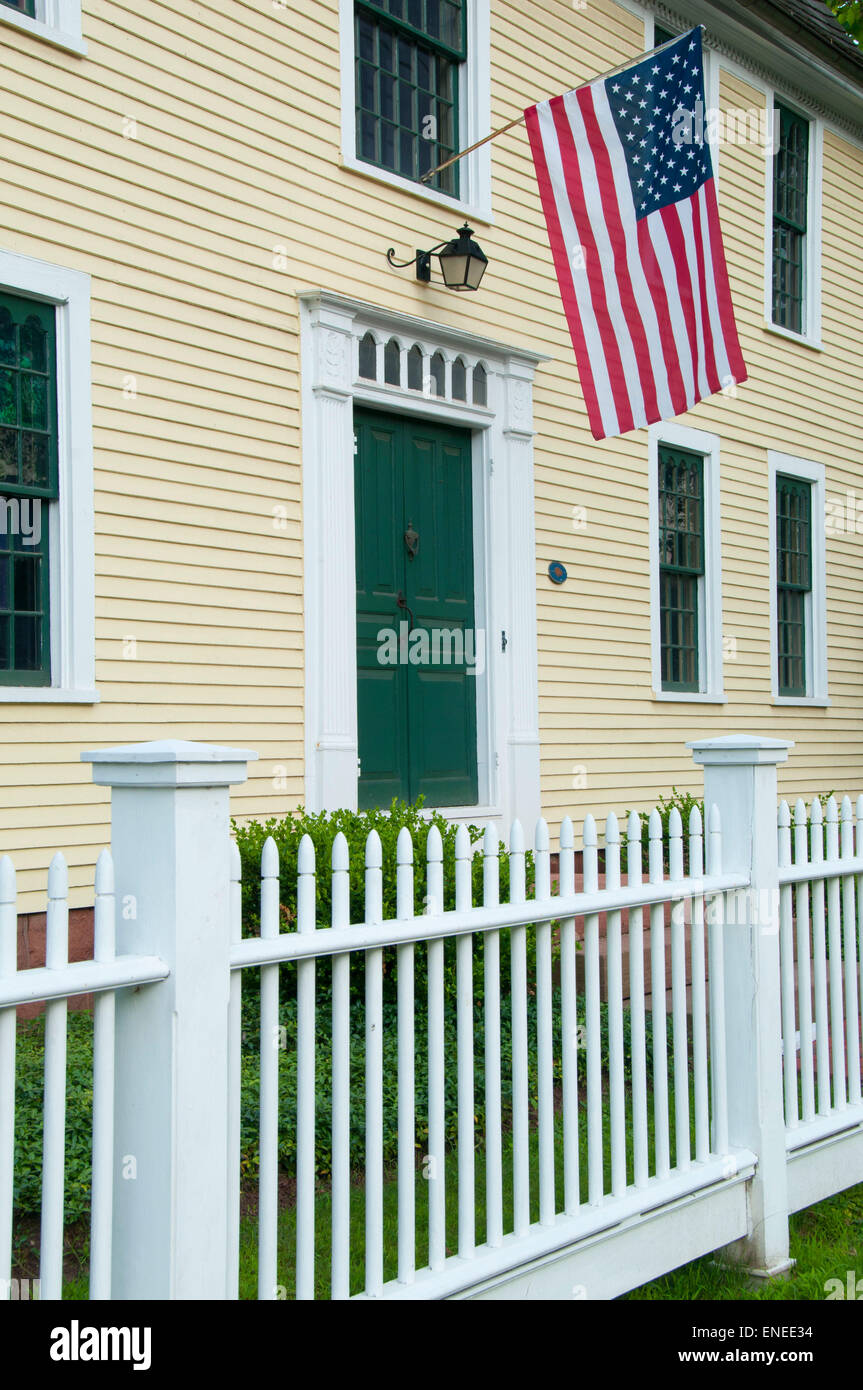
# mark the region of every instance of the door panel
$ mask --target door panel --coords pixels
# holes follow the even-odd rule
[[[408,768],[407,670],[402,664],[382,665],[378,660],[380,629],[397,625],[396,597],[403,585],[403,540],[394,525],[380,525],[378,519],[400,514],[403,504],[403,472],[399,459],[400,437],[396,422],[389,424],[383,416],[357,426],[357,461],[355,483],[357,605],[358,726],[360,730],[361,806],[388,806],[393,798],[409,799]]]
[[[413,801],[421,792],[429,805],[475,804],[477,797],[476,738],[476,680],[464,658],[475,651],[474,618],[471,447],[469,431],[355,410],[356,464],[358,707],[361,772],[359,790],[360,806],[387,805],[394,795]],[[399,635],[399,661],[394,665],[380,665],[378,632],[386,627]],[[416,555],[410,558],[404,537],[409,524],[419,537]]]

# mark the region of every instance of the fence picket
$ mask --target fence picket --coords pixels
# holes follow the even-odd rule
[[[552,1010],[552,963],[551,922],[543,922],[536,926],[536,994],[539,1152],[539,1206],[540,1224],[552,1225],[555,1215],[555,1178]],[[541,818],[537,822],[535,838],[535,897],[543,901],[551,896],[550,878],[549,836],[546,821]]]
[[[634,1185],[638,1188],[646,1186],[649,1176],[645,995],[644,962],[644,909],[639,907],[629,910],[629,947],[633,1140],[633,1163]],[[627,881],[629,886],[640,884],[643,878],[642,861],[642,822],[637,812],[632,811],[629,816],[627,830]]]
[[[860,945],[858,961],[858,1006],[857,1033],[858,1039],[863,1025],[863,873],[855,876],[857,924],[857,938]],[[856,814],[855,847],[857,856],[863,856],[863,793],[857,799],[855,808]],[[860,1065],[863,1067],[863,1058]]]
[[[833,1076],[833,1106],[846,1109],[847,1097],[845,1066],[845,1028],[843,998],[843,975],[840,909],[840,879],[834,875],[827,882],[827,913],[829,944],[830,1034],[830,1047]],[[839,858],[839,828],[838,809],[835,796],[830,795],[826,809],[826,859],[834,864]]]
[[[800,1042],[800,1059],[802,1118],[805,1123],[815,1118],[815,1088],[812,971],[812,951],[810,931],[810,905],[809,882],[803,880],[795,885],[795,910],[797,929],[798,1008]],[[803,866],[809,864],[809,849],[806,805],[801,797],[795,802],[794,821],[794,866]]]
[[[414,1282],[416,1261],[415,1238],[415,1195],[416,1181],[415,1148],[416,1117],[415,1112],[415,950],[413,942],[397,947],[397,988],[398,1188],[398,1278],[400,1283],[409,1284]],[[402,826],[397,839],[397,917],[404,920],[414,916],[413,844],[409,830]]]
[[[780,961],[785,1121],[788,1127],[797,1127],[798,1121],[797,1054],[795,1020],[792,889],[791,884],[784,884],[780,886],[779,899]],[[780,804],[778,818],[778,865],[780,869],[791,864],[791,816],[787,802],[783,800]]]
[[[621,1196],[626,1188],[626,1167],[627,1163],[625,1113],[623,1009],[622,948],[622,914],[620,910],[608,911],[606,922],[609,1055],[610,1128],[611,1154],[611,1190],[613,1196]],[[620,834],[616,815],[612,812],[607,816],[605,843],[605,888],[618,889],[621,881]]]
[[[710,1023],[709,1036],[713,1121],[712,1151],[722,1156],[728,1153],[729,1146],[726,1041],[725,991],[724,968],[724,945],[725,895],[720,892],[710,895],[707,909],[709,976],[708,990]],[[714,803],[707,812],[707,876],[719,875],[722,871],[721,821],[718,808]]]
[[[500,1247],[503,1237],[502,1120],[501,1086],[500,958],[500,931],[492,929],[485,934],[483,965],[484,969],[485,1085],[486,1179],[486,1243],[493,1248]],[[496,907],[499,902],[499,841],[494,827],[488,823],[483,838],[483,903],[485,907]]]
[[[848,1066],[848,1099],[851,1104],[859,1103],[861,1098],[860,1031],[859,998],[857,979],[857,959],[855,881],[853,875],[846,873],[842,879],[843,944],[847,1062]],[[854,815],[850,799],[845,795],[841,807],[841,858],[848,859],[854,855]]]
[[[444,968],[445,948],[443,938],[429,939],[427,956],[428,1030],[428,1105],[429,1148],[428,1157],[429,1207],[429,1266],[434,1271],[443,1268],[446,1256],[445,1115]],[[441,835],[437,826],[431,825],[426,846],[427,870],[427,911],[436,916],[443,912],[443,851]]]
[[[599,942],[599,913],[593,912],[584,916],[587,1071],[588,1195],[588,1202],[593,1205],[601,1203],[604,1195],[601,1036]],[[584,891],[589,894],[598,892],[598,856],[597,833],[594,817],[588,812],[583,824],[583,865]]]
[[[99,992],[94,1001],[92,1173],[89,1297],[91,1301],[108,1300],[111,1292],[114,1116],[115,997],[113,991]],[[111,961],[115,958],[116,936],[113,862],[109,850],[103,849],[98,857],[95,876],[94,939],[94,961]],[[229,1103],[232,1098],[229,1076]]]
[[[704,895],[694,895],[691,900],[691,967],[692,1046],[693,1054],[695,1125],[695,1157],[697,1162],[707,1162],[710,1147],[709,1128],[706,973],[704,919]],[[692,878],[701,878],[704,871],[702,818],[698,806],[692,806],[689,818],[689,873]]]
[[[813,881],[811,890],[812,910],[812,942],[815,995],[815,1033],[817,1077],[818,1111],[823,1114],[828,1113],[831,1105],[830,1072],[830,1045],[828,1017],[827,950],[826,944],[824,879],[818,878]],[[814,799],[811,808],[810,841],[810,863],[819,865],[824,861],[823,812],[819,799]]]
[[[511,976],[513,1151],[514,1228],[516,1236],[525,1234],[530,1224],[528,1098],[527,966],[526,926],[514,926],[510,930]],[[510,902],[520,904],[525,902],[525,867],[524,838],[521,823],[517,819],[511,826],[509,859],[510,871]]]
[[[279,977],[279,964],[261,966],[260,977],[260,1090],[259,1141],[258,1300],[275,1300],[278,1295],[277,1260],[278,1168]],[[261,864],[260,926],[262,939],[270,940],[279,936],[279,857],[275,842],[270,835],[263,846]]]
[[[683,1170],[689,1167],[691,1160],[689,1106],[689,1087],[686,982],[685,899],[674,899],[671,904],[672,1027],[675,1118],[675,1162],[677,1168]],[[673,807],[669,819],[669,877],[671,881],[682,879],[684,868],[682,822],[679,811]]]
[[[227,1134],[228,1168],[227,1264],[228,1278],[227,1298],[234,1300],[239,1299],[241,1149],[242,1027],[242,1001],[243,971],[232,970],[229,991]],[[229,849],[230,869],[230,938],[232,943],[242,940],[242,868],[240,852],[236,840],[231,840]]]
[[[46,1002],[44,1033],[44,1115],[40,1260],[40,1293],[42,1299],[58,1300],[62,1297],[63,1265],[67,1021],[68,1000],[64,997]],[[52,860],[49,871],[46,934],[46,968],[59,970],[68,964],[68,872],[64,856],[58,852]]]
[[[315,1102],[316,1081],[315,1060],[315,961],[314,957],[297,962],[297,1132],[296,1261],[296,1296],[299,1301],[314,1300],[315,1282]],[[298,855],[297,904],[297,930],[302,934],[316,931],[315,908],[316,874],[315,849],[311,837],[306,834],[301,838]]]
[[[331,1171],[332,1210],[331,1297],[334,1301],[348,1299],[350,1292],[350,979],[351,955],[345,951],[333,957],[332,966],[332,1148]],[[332,875],[331,923],[334,930],[350,925],[350,864],[348,841],[340,830],[333,841],[331,860]]]
[[[562,1066],[563,1145],[564,1180],[564,1208],[566,1215],[574,1215],[580,1204],[579,1178],[578,1054],[581,1034],[577,1016],[575,918],[569,917],[561,920],[560,935]],[[567,815],[561,822],[559,840],[559,893],[563,898],[575,893],[574,829],[571,818]]]
[[[383,1286],[383,964],[383,948],[372,948],[366,951],[365,986],[366,1145],[365,1152],[365,1285],[367,1294],[377,1297]],[[373,829],[367,837],[365,853],[365,923],[370,924],[382,922],[382,849],[378,832]]]
[[[667,1017],[664,904],[658,903],[650,907],[652,1032],[653,1052],[655,1172],[658,1178],[668,1177],[670,1170],[667,1054]],[[649,855],[649,881],[654,884],[663,882],[663,852],[662,823],[658,812],[655,808],[650,815],[648,827]]]
[[[14,1171],[16,1037],[16,1010],[14,1006],[0,1009],[0,1302],[11,1297],[12,1226]],[[0,983],[15,976],[17,969],[17,898],[15,869],[10,858],[4,854],[0,860]]]
[[[458,937],[456,943],[458,1153],[458,1250],[461,1258],[471,1258],[475,1245],[475,1147],[473,1001],[473,935],[466,933]],[[456,911],[468,911],[472,905],[471,857],[470,838],[466,826],[460,825],[456,833],[455,856],[455,895]]]

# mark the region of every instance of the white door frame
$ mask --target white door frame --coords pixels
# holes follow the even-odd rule
[[[540,813],[532,388],[535,367],[548,358],[442,324],[404,315],[323,290],[300,295],[301,333],[305,656],[305,804],[310,810],[356,808],[358,778],[353,403],[471,428],[473,435],[476,623],[485,625],[485,672],[477,687],[479,805],[445,809],[448,819],[496,820],[506,834],[514,816],[530,827]],[[469,397],[472,368],[481,362],[487,373],[487,405],[475,405],[452,398],[452,363],[459,356],[466,365]],[[369,332],[376,342],[376,380],[359,378],[359,342]],[[400,345],[400,385],[383,383],[384,344],[394,337]],[[407,389],[406,358],[414,344],[423,352],[423,390]],[[445,388],[439,396],[428,368],[433,354],[440,352],[445,360]]]

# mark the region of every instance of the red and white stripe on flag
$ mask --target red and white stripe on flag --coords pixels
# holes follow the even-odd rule
[[[525,114],[558,281],[573,342],[592,433],[599,440],[683,413],[697,402],[746,378],[733,312],[709,150],[698,129],[698,94],[703,105],[700,29],[658,54],[649,55],[624,71],[530,107]]]

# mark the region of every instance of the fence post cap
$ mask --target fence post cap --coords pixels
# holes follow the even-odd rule
[[[258,758],[257,752],[177,739],[164,739],[136,744],[84,751],[80,754],[81,760],[93,763],[93,781],[99,785],[151,787],[158,786],[179,787],[228,785],[246,780],[246,764]]]
[[[739,765],[776,764],[787,760],[789,750],[794,746],[793,741],[762,736],[734,734],[688,742],[686,746],[691,750],[695,762],[704,765]]]

